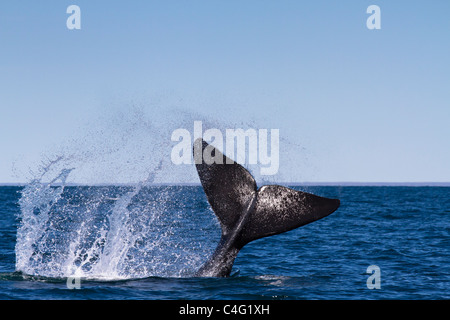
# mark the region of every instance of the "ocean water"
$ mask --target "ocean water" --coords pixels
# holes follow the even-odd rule
[[[330,216],[290,232],[254,241],[243,248],[236,260],[231,276],[227,278],[197,278],[192,276],[214,250],[220,237],[220,228],[200,186],[153,186],[143,183],[131,186],[64,186],[64,172],[58,187],[35,180],[26,186],[0,186],[0,299],[259,299],[450,299],[450,187],[376,187],[326,186],[292,187],[308,192],[341,200],[341,207]],[[369,266],[377,266],[379,271],[373,274],[367,271]],[[380,288],[368,289],[377,282]]]

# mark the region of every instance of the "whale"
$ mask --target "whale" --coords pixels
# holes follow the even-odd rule
[[[195,274],[196,277],[226,277],[230,276],[234,262],[240,250],[248,243],[261,238],[275,235],[289,231],[326,217],[337,210],[340,205],[340,199],[331,199],[300,191],[279,185],[265,185],[258,188],[255,180],[251,173],[241,165],[227,157],[217,149],[199,137],[193,144],[193,154],[198,175],[208,202],[219,221],[221,229],[221,237],[215,250],[209,259],[201,266]],[[203,159],[204,155],[208,156]]]

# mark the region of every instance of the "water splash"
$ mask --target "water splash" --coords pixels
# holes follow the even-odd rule
[[[199,198],[197,193],[186,196],[173,187],[152,187],[154,183],[196,178],[195,168],[175,168],[170,160],[170,138],[172,130],[192,121],[184,116],[174,117],[172,113],[162,112],[145,112],[143,108],[126,108],[118,113],[106,114],[100,119],[95,119],[71,139],[52,152],[46,152],[47,157],[36,170],[30,170],[30,183],[22,190],[16,248],[16,270],[31,275],[50,277],[63,277],[74,276],[99,279],[124,279],[154,276],[175,277],[192,274],[206,258],[212,248],[198,241],[205,238],[205,233],[196,233],[199,225],[205,226],[205,220],[198,221],[197,216],[204,217],[208,209],[204,198]],[[73,183],[90,186],[74,188]],[[215,228],[215,222],[211,219],[211,227]]]
[[[67,186],[66,181],[73,169],[64,169],[53,179],[46,183],[42,182],[52,167],[59,162],[55,161],[45,168],[43,174],[24,188],[19,202],[21,211],[16,246],[16,270],[31,275],[58,278],[72,276],[94,279],[109,280],[143,278],[153,276],[176,277],[192,275],[213,248],[197,243],[204,235],[194,233],[181,221],[190,219],[189,215],[193,213],[183,205],[188,197],[195,204],[186,204],[192,208],[205,208],[204,199],[181,194],[176,187],[152,187],[156,173],[161,169],[162,162],[150,173],[146,179],[136,184],[124,186],[82,187]],[[211,227],[215,227],[212,219]]]
[[[176,166],[171,163],[171,133],[178,128],[192,128],[194,120],[201,120],[206,128],[233,128],[235,125],[198,114],[176,110],[147,110],[139,107],[123,108],[120,113],[105,114],[103,119],[93,119],[81,132],[52,153],[57,155],[44,161],[36,172],[31,172],[30,183],[23,189],[20,201],[19,227],[17,232],[16,255],[16,270],[31,275],[50,277],[64,277],[73,276],[100,279],[119,279],[140,278],[152,276],[175,277],[192,275],[212,252],[220,234],[216,219],[210,209],[201,189],[195,191],[168,186],[154,187],[155,183],[199,182],[194,166]],[[73,187],[74,183],[90,186]]]

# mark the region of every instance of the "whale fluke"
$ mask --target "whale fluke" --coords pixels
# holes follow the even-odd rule
[[[257,185],[253,177],[247,169],[228,158],[215,148],[200,138],[194,142],[194,159],[203,159],[204,151],[208,152],[215,161],[196,161],[196,166],[200,180],[208,201],[220,222],[222,233],[221,239],[212,257],[197,271],[196,276],[223,277],[230,274],[235,259],[241,248],[251,241],[265,237],[278,234],[292,230],[325,217],[337,210],[340,204],[339,199],[330,199],[276,185],[268,185],[257,189]]]

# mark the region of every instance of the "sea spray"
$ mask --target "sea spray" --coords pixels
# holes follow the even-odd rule
[[[16,255],[16,269],[27,274],[51,277],[67,277],[72,276],[97,279],[130,279],[154,276],[171,277],[189,276],[194,274],[212,252],[220,236],[219,227],[203,193],[193,187],[180,189],[172,183],[189,182],[199,182],[194,166],[174,166],[170,158],[171,145],[170,134],[177,128],[190,126],[196,120],[202,120],[206,128],[211,127],[223,129],[232,128],[232,124],[222,122],[196,114],[162,110],[147,112],[143,107],[127,108],[123,112],[106,114],[102,119],[95,119],[69,141],[52,153],[37,172],[32,172],[31,182],[22,190],[20,202],[19,228],[17,232]]]
[[[53,209],[60,198],[64,190],[66,180],[72,169],[63,169],[60,174],[48,183],[43,183],[42,179],[49,170],[50,166],[44,169],[44,171],[40,178],[34,180],[23,189],[19,204],[21,210],[20,223],[17,234],[16,251],[16,269],[30,274],[34,274],[36,269],[45,264],[46,272],[53,267],[47,260],[52,253],[44,255],[44,244],[48,242],[50,233],[46,233],[46,230],[51,229],[53,225],[50,219],[50,211]],[[52,187],[53,184],[59,182],[62,184],[58,187]]]
[[[205,223],[198,231],[199,217],[210,218],[205,197],[193,197],[190,193],[179,195],[180,189],[173,186],[154,186],[152,182],[162,164],[161,163],[139,184],[120,186],[67,186],[67,179],[72,170],[62,170],[56,178],[47,183],[37,180],[32,182],[23,189],[20,201],[21,212],[16,245],[16,270],[26,274],[57,278],[68,277],[76,277],[107,280],[143,278],[152,276],[175,277],[192,275],[209,254],[216,239],[211,242],[202,243],[205,237]],[[211,218],[206,226],[215,235],[216,222]]]
[[[130,249],[135,247],[142,234],[142,230],[135,230],[133,218],[133,213],[129,207],[134,197],[137,196],[144,186],[147,186],[153,182],[157,171],[161,169],[162,162],[161,161],[156,169],[143,181],[138,184],[115,201],[112,209],[112,213],[108,216],[109,232],[102,232],[102,240],[104,240],[104,245],[100,256],[97,263],[93,268],[92,274],[98,277],[113,278],[142,277],[149,276],[144,272],[130,272],[127,262],[127,259]],[[145,223],[151,225],[158,211],[152,211],[149,218]],[[136,269],[139,266],[135,265]]]

